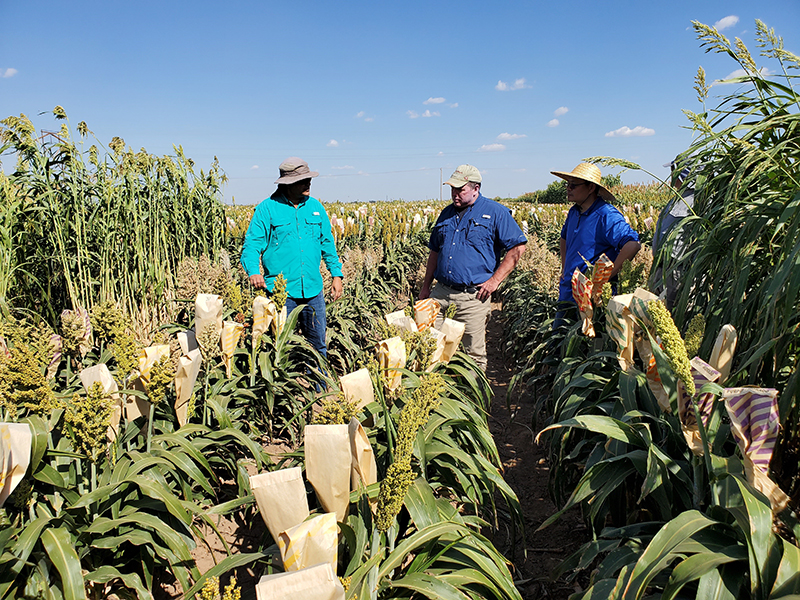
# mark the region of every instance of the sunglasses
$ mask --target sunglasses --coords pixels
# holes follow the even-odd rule
[[[586,185],[586,182],[574,183],[576,182],[567,182],[566,187],[571,190],[583,185]]]

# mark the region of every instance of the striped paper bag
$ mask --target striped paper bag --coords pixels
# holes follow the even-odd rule
[[[417,301],[414,306],[415,314],[415,321],[419,331],[424,331],[424,330],[434,326],[437,317],[441,308],[439,303],[435,300],[431,298],[427,298]]]
[[[254,297],[252,309],[253,313],[253,322],[251,342],[254,348],[258,343],[260,336],[267,332],[276,313],[273,302],[268,298],[261,296]],[[270,303],[273,307],[270,309]]]
[[[592,289],[592,282],[576,268],[573,273],[571,281],[573,298],[576,303],[582,319],[582,325],[581,329],[583,334],[589,337],[595,337],[595,333],[592,321],[593,315],[593,306],[591,301]]]
[[[694,454],[699,456],[703,454],[703,446],[691,397],[686,393],[683,382],[678,380],[678,405],[682,431],[688,446]],[[720,373],[698,357],[694,357],[690,362],[692,375],[695,384],[696,390],[700,390],[705,384],[718,382]],[[714,393],[703,393],[696,396],[694,400],[697,405],[704,427],[707,426],[714,404]]]
[[[778,512],[787,506],[788,497],[768,476],[770,462],[776,442],[780,426],[777,401],[778,390],[768,388],[726,388],[723,392],[723,398],[731,423],[731,429],[744,457],[745,472],[750,483],[769,498],[774,512]]]
[[[624,370],[630,369],[633,365],[634,335],[635,323],[629,307],[633,294],[624,294],[612,298],[606,309],[606,326],[608,335],[616,343],[620,367]]]
[[[233,321],[224,321],[222,327],[221,335],[222,357],[226,372],[226,376],[230,378],[232,374],[232,358],[239,341],[244,330],[244,325]]]
[[[338,529],[335,513],[327,513],[311,517],[305,521],[280,533],[278,539],[278,544],[285,571],[296,571],[322,563],[329,563],[334,570],[337,564]]]
[[[614,264],[603,252],[594,265],[591,281],[592,283],[592,300],[596,303],[598,302],[602,294],[602,289],[605,283],[609,281]]]

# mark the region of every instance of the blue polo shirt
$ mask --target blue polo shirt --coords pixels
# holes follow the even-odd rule
[[[562,229],[561,238],[567,241],[563,276],[559,285],[559,301],[573,301],[571,278],[576,267],[583,273],[587,268],[584,259],[593,265],[603,252],[610,260],[615,261],[621,248],[629,241],[639,241],[638,233],[632,229],[618,209],[599,197],[586,212],[581,213],[577,205],[573,205],[568,212],[566,221]]]
[[[433,228],[428,245],[430,250],[439,253],[434,277],[445,285],[467,286],[482,284],[490,278],[499,265],[504,252],[527,241],[521,229],[512,216],[510,209],[480,194],[473,204],[465,209],[459,214],[453,204],[446,207],[440,214]]]

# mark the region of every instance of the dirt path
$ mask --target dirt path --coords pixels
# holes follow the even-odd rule
[[[512,397],[507,404],[507,388],[513,373],[503,364],[501,348],[502,325],[498,317],[501,305],[494,302],[492,316],[487,329],[488,375],[495,394],[490,419],[490,427],[505,470],[504,477],[517,494],[526,520],[526,553],[519,541],[513,556],[509,531],[502,526],[495,536],[494,543],[514,564],[514,578],[524,599],[565,599],[578,589],[563,581],[551,581],[551,575],[556,566],[579,547],[586,539],[587,533],[577,512],[571,511],[556,523],[539,532],[535,530],[558,509],[549,498],[548,487],[549,470],[544,448],[533,443],[536,432],[532,427],[531,403],[526,398]]]

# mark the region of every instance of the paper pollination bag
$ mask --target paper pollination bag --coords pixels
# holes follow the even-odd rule
[[[352,418],[348,426],[352,462],[351,477],[351,489],[357,489],[361,485],[368,486],[377,482],[377,467],[374,452],[372,448],[367,435],[363,427],[356,418]]]
[[[224,321],[222,327],[221,336],[222,354],[223,362],[226,372],[226,376],[230,378],[232,373],[232,358],[236,348],[244,330],[244,325],[233,321]]]
[[[138,358],[138,368],[139,376],[133,385],[134,389],[146,392],[148,388],[150,380],[150,376],[153,365],[158,362],[164,357],[169,358],[170,354],[170,347],[166,344],[162,344],[144,348],[139,351]],[[131,395],[127,395],[124,400],[125,413],[127,420],[132,421],[141,416],[145,415],[149,415],[150,404],[147,400]]]
[[[110,395],[114,402],[114,406],[107,431],[107,438],[110,443],[116,440],[123,407],[122,400],[118,392],[118,386],[108,369],[106,364],[101,363],[82,370],[79,375],[82,384],[87,394],[91,387],[95,382],[99,382],[102,386],[103,391],[106,395]]]
[[[737,344],[738,336],[735,328],[731,324],[726,324],[721,329],[716,340],[709,363],[715,369],[720,372],[719,382],[723,383],[727,380],[730,373]]]
[[[223,311],[223,300],[219,295],[213,294],[198,294],[195,303],[195,332],[198,339],[205,340],[205,336],[208,335],[207,331],[213,327],[213,331],[211,343],[216,344],[222,329]]]
[[[415,314],[415,321],[417,326],[420,331],[433,327],[441,308],[440,304],[435,300],[431,298],[427,298],[417,301],[414,306]]]
[[[611,273],[615,264],[603,253],[597,260],[594,265],[591,279],[592,285],[592,298],[593,302],[597,303],[602,295],[602,288],[610,279]]]
[[[182,355],[185,356],[198,347],[195,329],[190,329],[178,333],[176,336],[180,346]]]
[[[320,503],[325,511],[335,513],[338,521],[342,522],[346,517],[349,505],[352,458],[348,425],[307,425],[304,429],[304,437],[306,476],[313,487]]]
[[[790,498],[768,477],[769,466],[777,439],[780,424],[778,415],[777,390],[769,388],[726,388],[723,392],[723,398],[731,423],[731,429],[744,457],[745,471],[748,481],[769,498],[774,513],[785,509]]]
[[[682,431],[689,447],[695,455],[703,455],[703,446],[691,397],[686,393],[683,382],[679,380],[678,385],[678,408]],[[703,361],[698,356],[690,361],[693,380],[698,391],[708,383],[717,382],[720,376],[719,372]],[[714,395],[710,393],[698,394],[694,400],[697,405],[704,426],[707,426],[714,404]]]
[[[181,427],[188,422],[188,417],[187,412],[189,403],[198,374],[202,364],[202,356],[199,348],[195,348],[185,356],[180,357],[175,380],[176,395],[175,408],[178,421]]]
[[[9,496],[23,479],[30,462],[32,442],[32,432],[29,425],[22,423],[0,423],[0,507],[2,507]]]
[[[52,379],[56,375],[62,358],[63,342],[62,338],[57,334],[52,334],[49,340],[49,344],[50,360],[49,360],[45,375],[47,380]]]
[[[416,332],[418,329],[416,322],[402,311],[398,311],[384,315],[388,324],[396,326],[402,331]]]
[[[259,511],[273,539],[277,542],[282,532],[303,522],[309,515],[308,500],[300,466],[254,475],[249,478],[251,488],[255,497]]]
[[[593,287],[591,282],[577,267],[573,273],[571,278],[573,298],[577,305],[582,321],[581,329],[583,334],[589,337],[595,337],[595,333],[592,320],[593,316],[593,307],[591,299]]]
[[[278,544],[285,571],[296,571],[322,563],[328,563],[335,571],[337,564],[338,529],[335,513],[327,513],[313,516],[301,523],[284,531],[279,535]]]
[[[260,336],[267,332],[276,313],[274,303],[268,298],[261,296],[254,297],[252,308],[253,314],[252,336],[251,341],[254,348],[258,343]],[[270,303],[272,306],[270,310]]]
[[[634,292],[630,301],[629,308],[633,316],[637,318],[643,322],[645,326],[652,328],[652,323],[647,308],[647,304],[652,301],[659,299],[658,296],[642,288],[637,288]]]
[[[343,587],[330,563],[326,562],[297,571],[292,571],[263,576],[256,587],[256,600],[345,600],[345,592]]]
[[[439,330],[432,328],[428,329],[436,342],[436,346],[431,357],[430,365],[425,369],[429,372],[432,371],[436,364],[442,362],[442,357],[444,353],[446,342],[446,335]]]
[[[407,358],[405,342],[399,337],[394,337],[379,342],[378,347],[378,358],[379,364],[382,369],[388,369],[384,375],[387,388],[392,391],[397,389],[401,382],[402,374],[398,369],[405,367]]]
[[[624,370],[630,369],[633,365],[634,335],[635,323],[629,307],[633,294],[625,294],[613,297],[606,308],[606,319],[607,333],[616,344],[620,367]]]
[[[355,403],[358,410],[371,403],[374,402],[374,390],[372,381],[368,368],[363,368],[354,372],[341,376],[340,381],[341,388],[347,401]]]
[[[453,320],[454,319],[445,318],[439,330],[445,337],[444,347],[440,358],[441,362],[448,363],[458,349],[465,330],[465,323]]]

